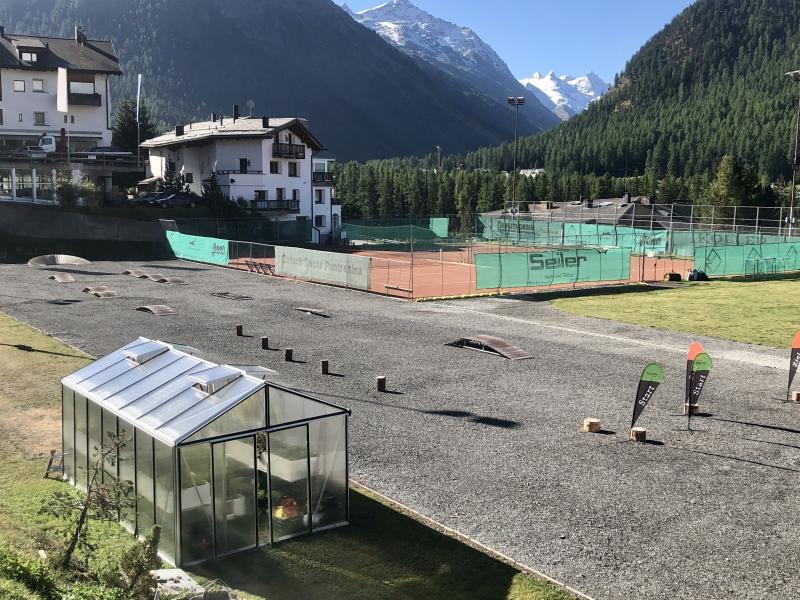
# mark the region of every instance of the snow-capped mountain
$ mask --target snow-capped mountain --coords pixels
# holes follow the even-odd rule
[[[520,83],[536,96],[547,107],[563,120],[567,119],[585,110],[591,102],[599,98],[609,89],[610,85],[602,80],[599,76],[592,72],[582,76],[574,77],[568,75],[556,76],[552,70],[545,75],[536,72],[529,78],[521,79]]]
[[[358,22],[374,31],[389,43],[420,62],[433,67],[466,84],[475,91],[486,97],[487,101],[507,106],[506,96],[526,96],[528,102],[520,111],[520,127],[523,132],[531,133],[549,128],[558,123],[550,111],[537,100],[534,94],[526,91],[514,77],[505,63],[490,46],[468,27],[462,27],[436,17],[417,7],[408,0],[390,0],[381,5],[354,13],[345,4],[341,7]],[[528,128],[524,123],[527,119]]]

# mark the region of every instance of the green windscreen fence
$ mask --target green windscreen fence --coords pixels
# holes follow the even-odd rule
[[[654,230],[625,226],[585,223],[565,223],[558,221],[517,218],[500,218],[481,215],[478,219],[481,237],[510,244],[551,246],[555,245],[599,247],[608,248],[612,247],[625,248],[638,252],[651,252],[661,254],[667,253],[670,238],[668,230]]]
[[[177,258],[193,261],[227,266],[229,261],[229,241],[222,239],[181,234],[177,231],[165,231],[169,246]]]
[[[705,246],[699,246],[695,248],[695,269],[703,271],[709,276],[740,275],[763,273],[776,273],[800,269],[800,242]]]
[[[477,289],[528,287],[543,286],[584,282],[625,281],[630,279],[631,249],[613,248],[606,250],[578,248],[554,251],[489,253],[475,255]]]

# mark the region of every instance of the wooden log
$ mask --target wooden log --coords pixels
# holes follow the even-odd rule
[[[320,365],[321,369],[321,373],[327,375],[329,372],[329,362],[326,358],[325,360],[321,360]]]
[[[683,408],[683,414],[686,415],[690,414],[695,415],[700,412],[698,404],[692,404],[684,403]]]
[[[380,392],[385,392],[386,390],[386,377],[384,376],[377,376],[377,390]]]
[[[635,427],[630,430],[630,440],[638,442],[646,442],[646,433],[647,433],[646,429],[639,427]]]
[[[598,433],[601,431],[601,422],[599,419],[591,418],[585,418],[583,421],[583,432]]]
[[[261,348],[267,350],[265,349],[269,349],[269,338],[265,336],[261,338]]]
[[[243,327],[241,324],[237,324],[239,325],[236,325],[236,335],[240,337],[243,336]]]
[[[285,351],[285,361],[290,362],[294,361],[293,360],[293,349],[291,348],[286,348]]]

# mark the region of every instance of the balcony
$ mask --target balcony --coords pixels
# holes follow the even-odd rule
[[[312,182],[315,184],[332,184],[335,182],[335,178],[334,173],[330,172],[312,172]]]
[[[305,146],[301,144],[277,143],[273,143],[273,158],[284,158],[305,159]]]
[[[68,104],[72,106],[93,106],[100,107],[102,104],[101,95],[96,93],[68,93]]]
[[[276,211],[295,212],[299,212],[300,208],[300,200],[254,200],[256,210],[265,211]]]

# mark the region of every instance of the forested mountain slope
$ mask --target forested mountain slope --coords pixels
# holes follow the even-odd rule
[[[648,173],[656,180],[669,175],[689,178],[712,175],[725,153],[750,164],[763,182],[790,177],[790,157],[800,84],[786,81],[783,73],[800,68],[800,4],[794,0],[699,0],[675,18],[632,57],[610,91],[581,114],[547,133],[524,139],[519,145],[522,167],[545,167],[550,174],[561,176],[576,173],[621,176],[628,172]],[[512,156],[510,143],[475,151],[459,159],[466,167],[510,169]]]
[[[439,71],[425,68],[359,24],[330,0],[194,0],[187,2],[172,0],[4,0],[0,5],[0,22],[9,33],[72,36],[74,24],[83,25],[90,39],[112,38],[125,73],[112,90],[116,97],[134,95],[136,73],[144,74],[144,90],[153,115],[167,125],[220,112],[230,114],[234,102],[246,113],[245,100],[255,100],[254,115],[309,117],[314,133],[342,158],[363,159],[428,152],[437,144],[455,153],[513,138],[513,112]]]

